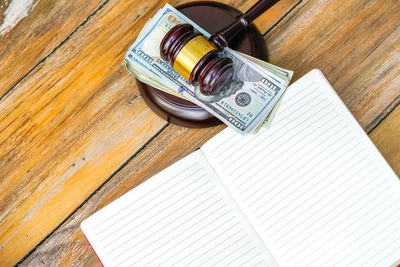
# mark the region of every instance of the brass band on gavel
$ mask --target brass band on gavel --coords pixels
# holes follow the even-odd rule
[[[206,95],[216,94],[226,83],[232,79],[233,75],[233,63],[231,59],[219,56],[221,50],[199,33],[195,33],[192,25],[188,24],[181,24],[172,28],[163,39],[160,45],[161,54],[162,58],[170,62],[174,69],[192,84],[198,82],[202,93]]]

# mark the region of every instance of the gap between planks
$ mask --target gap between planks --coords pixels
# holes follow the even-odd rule
[[[29,75],[33,71],[48,58],[59,48],[70,39],[72,35],[73,35],[82,27],[99,11],[111,0],[106,0],[102,3],[91,13],[70,33],[67,37],[58,44],[46,55],[36,64],[16,81],[11,87],[0,96],[0,102],[17,87],[17,85]]]
[[[162,127],[150,138],[144,144],[124,162],[96,189],[79,205],[68,215],[47,235],[34,247],[16,263],[16,267],[17,266],[21,265],[24,260],[28,257],[39,247],[67,221],[72,216],[86,203],[99,191],[116,175],[123,169],[124,169],[126,165],[138,155],[155,139],[171,124],[167,121],[163,127]]]
[[[368,134],[372,133],[389,115],[391,113],[398,107],[400,106],[400,96],[394,98],[392,102],[380,113],[378,117],[371,121],[367,127],[368,130],[367,133]],[[379,47],[384,43],[384,41],[388,39],[394,32],[400,28],[400,24],[399,24],[384,38],[382,40],[377,46],[373,48],[369,54],[363,59],[361,63],[368,59],[374,52]]]
[[[268,29],[262,34],[263,36],[264,37],[278,25],[295,9],[304,1],[302,0],[299,1],[289,9],[288,10],[283,16],[279,19]]]
[[[364,129],[367,135],[371,134],[395,109],[400,106],[400,95],[392,100],[383,110],[381,110],[380,114],[367,124]],[[286,18],[293,11],[298,8],[302,3],[306,4],[308,1],[300,0],[295,4],[280,18],[268,29],[263,33],[263,37],[266,38],[268,34]],[[395,27],[375,46],[361,62],[362,63],[370,57],[394,32],[400,28],[400,24]],[[295,81],[293,80],[290,82],[292,83]]]
[[[365,132],[369,135],[391,114],[397,108],[399,107],[400,109],[400,96],[398,96],[390,103],[386,109],[382,111],[380,115],[373,120],[369,125],[373,125],[367,129],[369,129],[369,130]]]

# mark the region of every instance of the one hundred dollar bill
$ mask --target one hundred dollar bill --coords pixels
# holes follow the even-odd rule
[[[206,96],[201,93],[198,85],[192,85],[173,69],[171,65],[161,58],[159,47],[162,39],[171,28],[180,23],[189,23],[207,38],[211,35],[167,3],[145,26],[126,54],[124,66],[140,80],[156,88],[188,100],[202,107],[241,134],[251,133],[260,128],[285,90],[292,76],[292,72],[282,69],[260,60],[247,56],[226,47],[222,52],[223,56],[231,58],[234,64],[234,76],[232,80],[218,95]]]

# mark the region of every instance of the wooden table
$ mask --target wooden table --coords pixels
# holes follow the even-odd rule
[[[27,15],[12,27],[6,28],[0,36],[0,266],[9,266],[18,262],[33,266],[62,264],[79,266],[100,264],[80,230],[80,222],[94,212],[174,162],[193,151],[225,127],[221,126],[205,129],[187,129],[170,124],[156,116],[145,104],[138,92],[134,78],[121,65],[124,54],[144,24],[165,2],[130,0],[83,0],[79,1],[61,0],[36,0],[31,7],[28,0],[1,2],[0,21],[7,21],[11,4],[18,1],[23,14],[24,2],[28,2]],[[272,63],[295,71],[294,81],[313,68],[321,69],[345,103],[395,171],[400,173],[400,0],[366,0],[282,0],[255,22],[267,41],[268,52]],[[244,12],[256,1],[242,1],[222,0]],[[183,1],[171,1],[175,5]]]

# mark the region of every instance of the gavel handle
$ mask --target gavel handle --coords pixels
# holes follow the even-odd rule
[[[280,0],[260,0],[255,4],[244,14],[238,16],[236,21],[230,25],[223,29],[215,33],[210,39],[216,45],[221,48],[228,46],[229,44],[234,38],[237,34],[243,30],[248,28],[252,22],[276,3]]]
[[[259,1],[250,8],[244,15],[248,20],[250,22],[254,21],[257,18],[270,8],[279,1],[277,0],[263,0]]]

